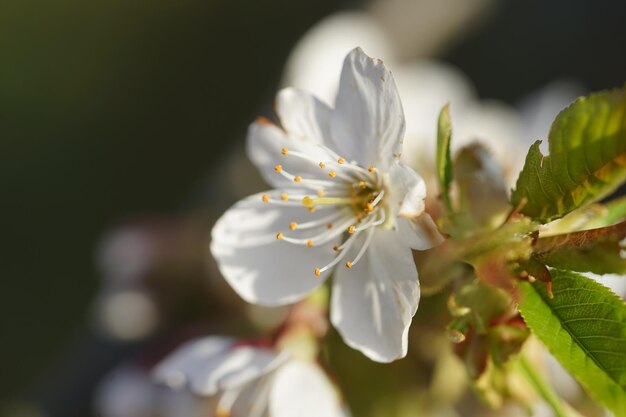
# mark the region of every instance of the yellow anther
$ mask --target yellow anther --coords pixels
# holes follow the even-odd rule
[[[322,162],[320,162],[319,165],[320,168],[323,169],[324,169],[326,165]]]
[[[356,231],[356,227],[354,225],[350,225],[352,226],[349,226],[347,230],[348,232],[348,233],[352,234]]]
[[[316,268],[314,271],[315,276],[319,277],[321,275],[321,271],[320,268]]]
[[[341,158],[338,158],[337,162],[340,164],[344,164],[346,161],[343,157],[339,157]]]
[[[345,264],[348,269],[352,268],[352,264],[353,265],[351,261],[347,261]]]
[[[283,168],[282,169],[282,165],[278,164],[280,165],[276,165],[274,168],[275,171],[279,173],[281,172]]]
[[[282,232],[278,232],[280,233],[277,233],[276,237],[278,240],[282,240],[284,236]]]
[[[299,183],[302,181],[302,177],[300,176],[295,176],[294,178],[294,182]]]
[[[314,207],[309,207],[308,209],[310,213],[314,213],[316,210],[316,208]]]
[[[323,190],[318,190],[317,194],[320,198],[323,197],[324,197],[325,193],[325,191]]]
[[[358,184],[361,189],[366,189],[367,187],[366,183],[364,182],[366,181],[360,181],[359,184]]]
[[[374,166],[369,166],[368,169],[369,172],[372,173],[376,170]]]
[[[288,196],[286,193],[281,193],[280,198],[284,201],[288,201],[289,197]]]
[[[314,246],[314,242],[312,240],[308,240],[306,243],[306,246],[309,247],[309,248]]]
[[[289,226],[291,230],[296,230],[298,226],[296,222],[291,222]]]
[[[307,196],[304,196],[301,201],[304,206],[309,208],[314,207],[314,201],[311,197]]]
[[[372,203],[366,203],[365,208],[364,210],[369,213],[369,212],[373,211],[374,207]]]
[[[266,203],[269,202],[270,198],[268,194],[263,194],[262,197],[262,201]]]
[[[328,224],[327,225],[327,229],[330,229],[334,226],[332,225],[334,224],[330,223]]]
[[[332,171],[329,171],[328,175],[330,176],[328,177],[335,178],[336,176],[336,172],[331,170]]]
[[[283,155],[287,155],[289,152],[287,148],[282,148],[281,153]]]
[[[339,247],[338,245],[334,245],[332,249],[336,252],[339,251]]]

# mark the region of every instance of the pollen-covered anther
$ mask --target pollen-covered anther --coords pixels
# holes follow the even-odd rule
[[[348,227],[347,232],[351,234],[353,234],[356,230],[356,226],[352,225]]]
[[[314,273],[316,277],[319,277],[321,274],[321,272],[320,268],[315,268]]]
[[[320,168],[323,169],[324,169],[326,165],[324,164],[326,163],[320,162],[319,165]]]
[[[281,232],[277,233],[276,237],[278,240],[282,240],[284,236],[285,235]]]
[[[338,164],[343,164],[347,161],[342,157],[339,157],[337,161]]]
[[[281,173],[279,172],[281,172],[283,168],[282,169],[282,165],[279,164],[274,167],[275,172]]]
[[[369,172],[371,173],[375,172],[376,168],[373,166],[369,166],[368,169]]]
[[[268,194],[263,194],[262,197],[262,201],[266,203],[269,202],[270,198]]]
[[[314,242],[312,240],[308,240],[306,243],[306,246],[309,247],[309,248],[314,246]]]
[[[280,198],[284,201],[288,201],[289,197],[288,196],[286,193],[281,193]]]
[[[319,190],[318,189],[317,194],[320,198],[323,197],[324,197],[325,193],[325,191],[323,190]]]
[[[295,181],[293,182],[300,183],[302,181],[302,177],[300,176],[295,176],[293,180]]]
[[[314,207],[309,207],[308,209],[310,213],[314,213],[316,210],[317,209],[313,206]]]
[[[374,208],[373,204],[368,202],[368,203],[365,204],[364,211],[368,213],[372,212]]]
[[[334,250],[332,251],[338,252],[339,250],[339,245],[334,245],[332,249]]]
[[[292,230],[296,230],[298,226],[296,222],[291,222],[289,225],[290,229]]]
[[[289,152],[287,148],[282,148],[281,153],[283,155],[288,155]]]
[[[326,225],[327,229],[330,229],[334,226],[332,225],[334,224],[330,223]]]
[[[352,268],[353,263],[350,261],[346,261],[346,263],[345,264],[348,269]]]
[[[336,172],[331,170],[330,172],[329,170],[328,176],[332,178],[335,178],[337,174],[336,173]]]
[[[358,185],[361,189],[366,189],[367,187],[366,183],[364,182],[366,181],[360,181]]]

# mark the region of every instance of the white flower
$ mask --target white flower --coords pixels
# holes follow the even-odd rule
[[[309,361],[295,358],[285,351],[279,353],[270,349],[237,344],[228,338],[218,337],[206,337],[186,343],[158,365],[153,374],[156,381],[175,390],[185,390],[205,399],[204,417],[319,417],[343,417],[347,414],[342,409],[338,396],[330,382],[319,366]]]
[[[277,97],[276,108],[283,129],[263,119],[251,125],[248,138],[248,154],[266,179],[277,189],[252,196],[237,203],[224,214],[213,229],[211,250],[226,280],[247,302],[274,305],[297,301],[318,286],[335,269],[331,305],[331,321],[349,345],[360,350],[374,361],[388,362],[406,355],[408,330],[419,301],[419,284],[411,249],[428,249],[442,240],[430,216],[424,212],[425,184],[420,176],[400,162],[405,122],[401,103],[392,75],[379,60],[371,59],[359,47],[348,54],[344,62],[335,108],[331,108],[307,93],[293,89],[283,89]]]

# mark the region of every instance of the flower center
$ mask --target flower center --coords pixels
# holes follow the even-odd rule
[[[297,158],[305,165],[314,164],[322,170],[326,170],[329,179],[309,178],[285,171],[282,165],[275,165],[275,172],[294,182],[302,192],[295,195],[281,193],[280,200],[271,198],[266,194],[261,197],[263,202],[276,205],[305,207],[312,213],[320,209],[330,209],[331,214],[300,223],[291,220],[288,225],[291,233],[279,231],[275,238],[289,243],[311,247],[323,245],[339,237],[341,243],[332,248],[337,254],[331,262],[314,270],[315,276],[319,276],[339,263],[356,244],[359,248],[355,257],[345,262],[346,268],[351,268],[359,262],[370,243],[375,228],[384,223],[387,218],[387,209],[384,203],[385,191],[382,175],[372,166],[366,169],[335,154],[324,146],[324,152],[335,160],[319,161],[303,153],[290,151],[284,147],[281,152],[284,157]]]

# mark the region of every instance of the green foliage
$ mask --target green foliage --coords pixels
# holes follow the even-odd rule
[[[626,236],[626,222],[621,222],[616,225],[538,239],[533,248],[533,257],[543,263],[553,267],[581,272],[592,272],[600,274],[611,273],[626,274],[626,260],[619,255],[622,250],[620,243]]]
[[[626,97],[624,89],[615,89],[580,98],[559,114],[552,125],[549,135],[549,156],[544,156],[539,149],[540,141],[535,142],[530,149],[523,169],[517,181],[516,188],[512,195],[512,204],[516,207],[520,207],[520,212],[544,223],[563,216],[575,209],[594,202],[610,194],[626,179]]]
[[[618,416],[626,416],[626,305],[614,293],[592,280],[572,272],[555,269],[551,271],[554,298],[549,297],[544,284],[540,282],[521,284],[522,299],[519,306],[524,319],[535,335],[547,346],[550,351],[579,381],[596,399],[602,402]]]
[[[451,134],[451,125],[449,111],[449,105],[445,105],[440,112],[438,120],[437,145],[436,158],[436,166],[440,192],[444,203],[449,212],[452,210],[449,192],[450,184],[452,180],[452,174],[450,148]]]

